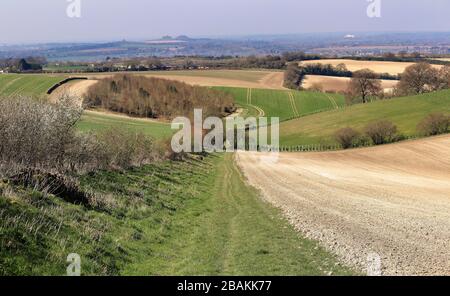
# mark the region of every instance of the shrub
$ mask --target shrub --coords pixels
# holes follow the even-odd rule
[[[152,138],[141,133],[136,133],[123,129],[111,128],[95,133],[81,134],[77,134],[69,148],[66,152],[66,165],[70,167],[70,171],[87,172],[103,169],[126,169],[132,167],[138,167],[161,159],[165,156],[164,151],[159,147],[161,143],[155,143]]]
[[[65,104],[53,105],[26,97],[17,97],[0,99],[0,162],[5,163],[9,163],[22,166],[48,168],[49,169],[60,167],[63,165],[66,147],[72,142],[75,135],[74,125],[79,119],[81,115],[81,109],[77,109]]]
[[[368,124],[365,129],[366,134],[372,141],[376,145],[384,144],[393,142],[398,140],[397,127],[392,122],[385,120],[374,122]]]
[[[420,134],[426,136],[431,136],[436,135],[443,134],[449,131],[450,123],[450,116],[442,113],[432,113],[426,117],[418,124],[417,129]]]
[[[101,132],[97,135],[97,140],[102,148],[102,150],[106,155],[101,155],[101,157],[106,157],[108,166],[115,168],[126,168],[134,166],[139,166],[150,163],[155,160],[159,156],[152,153],[154,146],[153,139],[141,133],[133,133],[125,130],[109,129]]]
[[[77,108],[68,100],[64,100],[59,104],[51,104],[26,97],[0,99],[0,175],[11,176],[24,171],[37,169],[44,172],[63,174],[81,173],[103,169],[118,169],[147,164],[164,156],[162,152],[150,137],[139,133],[118,129],[105,130],[95,134],[91,133],[83,134],[76,132],[75,125],[80,118],[82,110]]]
[[[324,92],[324,88],[322,84],[317,82],[316,82],[314,83],[313,83],[309,89],[309,90],[319,92]]]
[[[343,128],[339,130],[335,133],[335,138],[338,143],[345,149],[346,149],[350,148],[354,146],[356,140],[358,139],[359,133],[355,130],[349,127],[345,128]]]

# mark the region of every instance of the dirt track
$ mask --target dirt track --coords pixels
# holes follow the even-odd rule
[[[264,197],[269,201],[282,209],[293,225],[307,237],[318,240],[328,249],[336,254],[345,262],[365,271],[367,255],[373,252],[379,253],[382,259],[383,274],[396,275],[450,275],[450,135],[422,140],[364,149],[340,152],[280,154],[279,162],[275,164],[260,162],[258,155],[245,152],[238,153],[237,161],[250,183],[261,190]]]
[[[73,97],[80,98],[79,104],[81,105],[83,96],[85,95],[89,88],[91,86],[97,83],[97,80],[84,80],[80,81],[77,80],[70,82],[61,86],[54,91],[50,96],[50,100],[55,101],[57,101],[61,96],[66,95]]]

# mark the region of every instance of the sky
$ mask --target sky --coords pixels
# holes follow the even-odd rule
[[[0,44],[48,42],[131,40],[145,40],[167,35],[187,35],[197,37],[287,34],[326,32],[413,31],[450,31],[450,0],[372,0],[381,2],[381,17],[368,18],[367,7],[372,3],[367,0],[0,0]],[[80,1],[81,5],[80,13],[81,17],[69,17],[67,11],[68,5],[74,5],[74,1]],[[79,10],[73,9],[72,15]]]

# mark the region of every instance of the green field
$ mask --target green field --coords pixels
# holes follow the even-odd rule
[[[276,90],[254,89],[219,87],[216,88],[227,92],[233,95],[237,104],[247,110],[246,116],[255,116],[262,115],[259,110],[263,111],[264,116],[269,117],[280,117],[280,122],[314,113],[340,108],[345,105],[345,98],[341,95],[307,91],[292,91]]]
[[[305,275],[348,274],[352,272],[337,263],[336,259],[312,241],[302,238],[281,215],[280,211],[258,198],[257,191],[245,184],[232,158],[232,154],[210,156],[204,159],[195,158],[182,162],[166,161],[131,170],[119,172],[101,172],[81,177],[82,188],[93,190],[108,200],[105,204],[91,208],[66,202],[56,196],[21,188],[12,188],[0,181],[0,244],[2,248],[0,255],[0,275],[64,275],[67,267],[66,256],[74,251],[82,257],[82,275]]]
[[[399,132],[406,136],[413,136],[417,135],[416,128],[417,124],[425,117],[429,114],[435,112],[445,112],[450,113],[450,90],[441,91],[417,96],[406,97],[379,101],[366,104],[359,104],[343,109],[320,113],[285,122],[280,125],[280,142],[284,145],[327,144],[334,144],[335,142],[333,135],[339,129],[345,127],[352,127],[362,132],[365,125],[373,121],[385,119],[393,122],[398,126]]]
[[[65,78],[66,77],[62,75],[58,76],[54,76],[37,74],[0,74],[0,96],[28,95],[36,96],[40,96],[45,95],[48,89]]]
[[[87,132],[91,131],[93,132],[110,128],[123,128],[137,132],[141,132],[154,138],[157,139],[167,138],[173,134],[170,124],[157,122],[148,121],[141,119],[128,118],[124,116],[117,116],[109,114],[102,114],[94,112],[85,111],[80,122],[78,124],[78,129],[83,132]]]

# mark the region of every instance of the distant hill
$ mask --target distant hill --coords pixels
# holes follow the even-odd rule
[[[358,38],[343,38],[344,33],[333,33],[282,35],[241,36],[217,38],[192,38],[186,35],[182,35],[175,37],[168,35],[156,40],[142,41],[130,41],[83,43],[56,43],[0,46],[0,58],[19,58],[29,56],[42,56],[51,61],[102,61],[108,56],[112,58],[124,58],[148,56],[166,57],[181,56],[238,56],[261,55],[275,55],[290,51],[303,51],[307,53],[346,56],[358,53],[366,55],[375,55],[388,50],[394,52],[413,50],[425,53],[446,54],[450,53],[450,34],[443,32],[434,33],[430,32],[420,33],[358,33]]]

